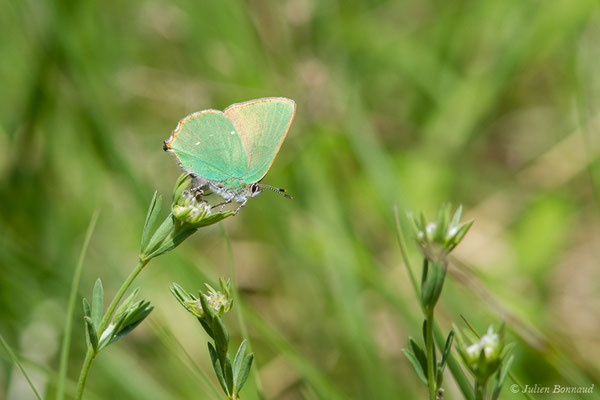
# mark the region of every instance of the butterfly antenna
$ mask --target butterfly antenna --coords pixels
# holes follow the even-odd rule
[[[273,186],[262,184],[258,184],[258,187],[262,189],[268,189],[277,193],[289,199],[293,199],[293,197],[287,194],[285,189],[278,188]]]

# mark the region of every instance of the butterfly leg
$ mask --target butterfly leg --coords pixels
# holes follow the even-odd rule
[[[223,212],[224,207],[228,204],[232,202],[233,199],[229,199],[225,201],[212,206],[211,209],[213,209],[220,206],[219,212]]]
[[[221,205],[219,212],[223,212],[224,207],[228,204],[231,203],[232,199],[230,199],[228,200]]]
[[[244,199],[242,203],[240,205],[236,210],[234,215],[235,215],[240,211],[242,207],[244,207],[247,202],[247,199]]]

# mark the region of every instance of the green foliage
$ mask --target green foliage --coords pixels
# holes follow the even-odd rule
[[[171,285],[171,293],[184,308],[198,319],[205,331],[215,344],[208,342],[208,348],[214,371],[221,387],[229,399],[235,400],[240,398],[240,392],[248,378],[254,357],[254,353],[246,354],[247,342],[244,338],[237,351],[233,363],[232,363],[228,353],[229,341],[229,334],[222,320],[221,316],[230,310],[232,302],[230,283],[221,278],[220,283],[221,291],[217,291],[206,283],[209,290],[207,294],[200,293],[197,297],[188,292],[175,282]]]
[[[424,398],[424,388],[401,351],[409,334],[419,342],[422,321],[393,236],[392,205],[398,204],[401,218],[407,210],[423,210],[429,217],[441,202],[464,203],[466,218],[478,221],[454,253],[439,301],[444,306],[439,321],[441,350],[450,327],[448,320],[467,310],[474,326],[487,326],[494,315],[507,315],[507,340],[517,343],[512,371],[522,383],[582,385],[600,381],[597,340],[597,303],[598,149],[596,141],[600,80],[597,70],[600,14],[596,0],[468,0],[459,2],[290,0],[280,2],[206,1],[183,0],[40,2],[0,0],[0,160],[0,330],[40,389],[52,388],[59,357],[56,343],[39,352],[28,344],[62,336],[69,288],[87,223],[96,208],[102,213],[85,259],[78,297],[91,297],[95,279],[101,276],[105,291],[105,308],[134,263],[149,200],[155,189],[164,199],[145,238],[148,242],[169,211],[170,191],[181,170],[160,147],[181,117],[199,110],[265,96],[282,95],[297,100],[297,117],[264,183],[284,187],[295,197],[291,202],[266,193],[250,201],[237,216],[222,221],[231,238],[242,313],[257,360],[242,392],[245,400],[264,398],[375,399]],[[220,391],[204,341],[182,329],[184,317],[175,318],[179,305],[166,295],[167,282],[176,281],[192,288],[223,275],[227,257],[218,228],[212,226],[198,231],[173,251],[155,259],[136,285],[156,309],[151,318],[95,360],[85,394],[91,399],[175,399],[204,397],[217,400],[213,387]],[[65,398],[69,398],[85,350],[83,310],[76,302]],[[0,350],[0,397],[9,398],[25,382]],[[449,361],[445,372],[446,400],[463,398],[451,382]],[[234,322],[227,325],[232,344],[246,337]],[[406,241],[408,259],[416,266],[420,261],[417,247]],[[500,399],[523,399],[507,390],[512,383],[508,377]],[[406,237],[410,227],[403,217],[400,222]]]
[[[145,319],[153,309],[149,302],[143,300],[133,303],[135,297],[138,293],[140,289],[135,289],[120,305],[116,310],[114,316],[111,321],[105,329],[101,329],[103,319],[104,315],[102,311],[103,297],[102,281],[98,279],[94,287],[93,294],[93,303],[91,309],[88,300],[83,298],[84,319],[86,327],[86,336],[88,343],[96,354],[105,347],[122,337],[131,331]]]
[[[468,371],[473,375],[475,384],[475,393],[476,399],[486,399],[486,390],[490,377],[495,376],[492,388],[490,399],[494,400],[498,398],[500,391],[509,372],[510,365],[511,365],[514,357],[510,355],[512,344],[505,344],[505,326],[503,323],[498,330],[492,326],[488,329],[487,333],[471,341],[471,344],[466,341],[457,329],[457,349],[464,364]]]
[[[212,225],[219,222],[228,217],[235,215],[234,211],[227,211],[211,214],[211,207],[201,196],[191,192],[197,190],[193,187],[189,173],[182,173],[176,182],[173,192],[173,201],[171,205],[171,214],[165,218],[161,225],[154,229],[160,210],[161,198],[154,195],[149,206],[143,230],[140,255],[140,259],[148,261],[174,249],[200,228]]]

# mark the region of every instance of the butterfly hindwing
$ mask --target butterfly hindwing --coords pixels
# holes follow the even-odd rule
[[[260,181],[266,174],[270,168],[288,131],[295,113],[295,101],[285,98],[264,98],[231,105],[223,113],[230,119],[239,134],[247,159],[246,170],[242,177],[245,183],[254,183]]]

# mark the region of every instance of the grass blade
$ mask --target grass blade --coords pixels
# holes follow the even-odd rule
[[[0,333],[0,341],[5,349],[5,350],[9,356],[22,373],[35,395],[38,400],[43,400],[24,368],[15,354],[6,342]]]
[[[70,346],[73,317],[75,305],[84,258],[93,232],[97,221],[99,212],[96,209],[90,220],[78,261],[74,271],[73,276],[67,309],[64,333],[61,348],[61,352],[57,385],[56,400],[64,400],[65,385],[65,381],[67,373],[67,364]]]

